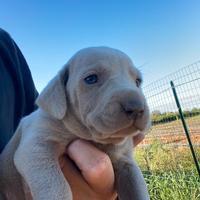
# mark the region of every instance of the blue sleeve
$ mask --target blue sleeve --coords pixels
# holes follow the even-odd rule
[[[35,88],[30,71],[24,57],[18,47],[9,35],[8,33],[1,29],[0,30],[0,153],[13,135],[15,130],[17,127],[19,122],[22,117],[29,114],[36,109],[34,102],[38,94]]]

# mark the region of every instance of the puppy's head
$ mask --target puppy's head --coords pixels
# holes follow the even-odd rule
[[[37,104],[44,110],[57,119],[62,120],[70,128],[75,130],[75,134],[82,138],[89,139],[102,143],[114,143],[122,141],[127,136],[132,134],[133,135],[145,130],[149,124],[149,110],[144,96],[141,89],[142,78],[140,73],[133,65],[129,57],[120,51],[115,49],[104,47],[94,47],[90,48],[84,49],[75,54],[65,66],[43,91],[37,100]]]

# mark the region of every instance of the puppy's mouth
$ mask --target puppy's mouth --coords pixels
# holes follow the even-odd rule
[[[109,118],[105,118],[105,114],[103,119],[101,116],[102,115],[91,118],[87,118],[87,127],[92,137],[91,139],[97,142],[102,143],[110,143],[110,144],[114,143],[118,143],[124,140],[125,138],[134,136],[141,132],[145,131],[147,127],[148,117],[143,116],[145,117],[138,118],[136,117],[131,119],[129,118],[123,118],[119,121],[118,119],[118,121],[113,118],[113,120],[110,120],[110,115]]]
[[[93,139],[97,142],[106,144],[113,143],[111,144],[116,144],[122,142],[125,138],[130,137],[137,136],[135,135],[139,134],[142,130],[137,127],[136,127],[134,122],[133,122],[126,127],[111,133],[101,133],[97,132],[95,133],[97,134],[93,135]]]

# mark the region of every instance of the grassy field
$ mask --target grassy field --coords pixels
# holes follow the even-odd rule
[[[166,145],[162,144],[156,139],[153,143],[145,148],[136,148],[134,155],[139,165],[142,170],[146,180],[151,199],[152,200],[200,200],[200,180],[198,177],[195,166],[190,153],[189,148],[185,147],[170,147]],[[200,162],[200,147],[196,148],[198,159]]]

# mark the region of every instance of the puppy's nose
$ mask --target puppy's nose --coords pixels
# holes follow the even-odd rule
[[[123,109],[127,116],[134,117],[134,118],[142,116],[144,112],[144,106],[143,102],[138,99],[126,99],[128,100],[124,100],[121,104]]]

